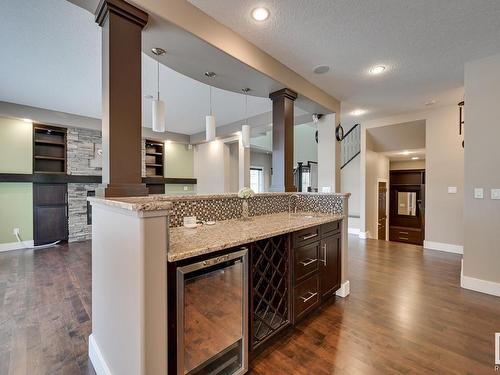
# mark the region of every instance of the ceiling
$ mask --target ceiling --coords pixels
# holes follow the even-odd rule
[[[409,150],[402,150],[386,152],[380,153],[386,156],[390,161],[394,161],[398,162],[402,161],[406,161],[425,160],[425,149],[413,149]],[[414,159],[414,158],[418,158],[419,159]]]
[[[317,0],[313,2],[306,0],[189,0],[194,5],[229,27],[328,93],[342,101],[342,120],[344,124],[425,108],[425,103],[434,99],[437,106],[457,103],[463,96],[464,63],[473,60],[500,52],[500,0],[441,0],[437,1],[419,0],[406,1],[390,0],[351,0],[347,1]],[[269,9],[271,14],[268,20],[258,23],[249,16],[255,6],[263,6]],[[386,72],[378,76],[368,75],[369,68],[379,64],[387,66]],[[331,66],[330,72],[318,76],[312,72],[313,67],[322,64]],[[356,118],[348,113],[355,108],[366,109],[366,114]]]
[[[426,120],[418,120],[414,121],[401,123],[378,127],[368,128],[367,131],[367,148],[368,148],[376,152],[384,152],[414,149],[425,149],[426,145]]]
[[[9,102],[101,119],[101,29],[96,23],[91,13],[65,0],[46,0],[39,2],[28,0],[0,2],[0,44],[2,48],[2,57],[0,61],[0,101]],[[192,78],[180,74],[161,63],[160,68],[160,96],[167,104],[167,131],[191,135],[205,130],[205,117],[209,111],[209,86]],[[213,110],[219,127],[245,118],[244,96],[234,92],[213,88],[212,93]],[[145,97],[149,95],[157,96],[157,64],[152,58],[143,53],[142,75],[143,107],[142,126],[151,127],[151,100]],[[266,98],[249,96],[247,116],[251,117],[271,111],[271,101]],[[167,60],[172,56],[169,52],[162,58]],[[204,79],[203,70],[198,74]],[[57,14],[57,22],[53,21]]]

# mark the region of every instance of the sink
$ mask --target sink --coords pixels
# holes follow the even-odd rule
[[[290,212],[289,217],[298,218],[308,219],[312,219],[315,217],[312,215],[305,215],[302,213],[291,213]]]

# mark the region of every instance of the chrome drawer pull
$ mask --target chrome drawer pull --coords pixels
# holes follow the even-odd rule
[[[316,296],[317,296],[318,293],[317,292],[313,293],[312,292],[308,292],[310,295],[307,297],[302,297],[304,296],[299,297],[303,300],[303,303],[309,302],[308,301]]]
[[[309,260],[304,260],[299,263],[305,267],[317,261],[317,259],[307,259]]]
[[[303,237],[303,240],[305,240],[316,237],[317,236],[319,235],[316,233],[312,233],[314,234],[307,235]]]
[[[410,233],[406,232],[400,231],[399,234],[408,234]]]
[[[409,240],[409,238],[407,237],[399,237],[400,240]]]
[[[325,266],[327,265],[327,245],[326,243],[323,245],[324,259],[323,261]]]

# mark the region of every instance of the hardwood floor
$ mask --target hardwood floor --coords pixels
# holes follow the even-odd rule
[[[500,298],[460,289],[460,255],[421,250],[420,246],[372,240],[362,240],[352,237],[350,241],[350,269],[351,295],[345,299],[338,298],[319,312],[310,316],[251,363],[252,374],[446,374],[494,374],[494,332],[500,332]],[[95,374],[87,358],[87,339],[91,330],[90,311],[90,241],[46,250],[0,253],[0,375],[49,374]]]

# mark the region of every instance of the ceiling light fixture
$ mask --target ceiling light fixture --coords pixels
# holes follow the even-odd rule
[[[27,123],[32,123],[32,120],[27,118],[24,118],[23,121]]]
[[[212,112],[212,85],[209,85],[209,115],[206,116],[206,141],[209,142],[215,140],[216,134],[216,126],[215,117]],[[214,72],[207,72],[206,71],[205,76],[211,79],[215,79],[216,75]]]
[[[366,113],[366,111],[362,109],[355,109],[357,110],[353,110],[350,114],[354,116],[360,116]]]
[[[165,105],[164,101],[160,100],[160,89],[159,66],[159,57],[165,54],[167,52],[163,49],[157,47],[152,49],[152,53],[157,56],[157,99],[152,101],[152,130],[155,132],[166,132],[165,117]]]
[[[417,160],[420,158],[418,157],[412,157],[411,160]]]
[[[436,100],[430,100],[424,103],[426,107],[427,106],[431,106],[435,104],[436,104]]]
[[[262,7],[259,7],[252,10],[251,15],[253,19],[260,22],[266,20],[269,16],[269,12],[267,9]]]
[[[378,65],[373,67],[369,70],[370,74],[374,75],[378,75],[382,73],[386,70],[386,67],[383,65]]]
[[[405,155],[410,155],[410,151],[404,150],[406,151],[404,151],[400,154]]]
[[[242,144],[244,148],[249,148],[250,146],[250,128],[248,124],[248,92],[251,90],[248,88],[243,88],[242,91],[244,92],[245,102],[245,123],[246,124],[242,125],[241,136]]]
[[[316,74],[322,74],[327,73],[330,69],[331,68],[327,65],[319,65],[313,68],[313,72]]]

